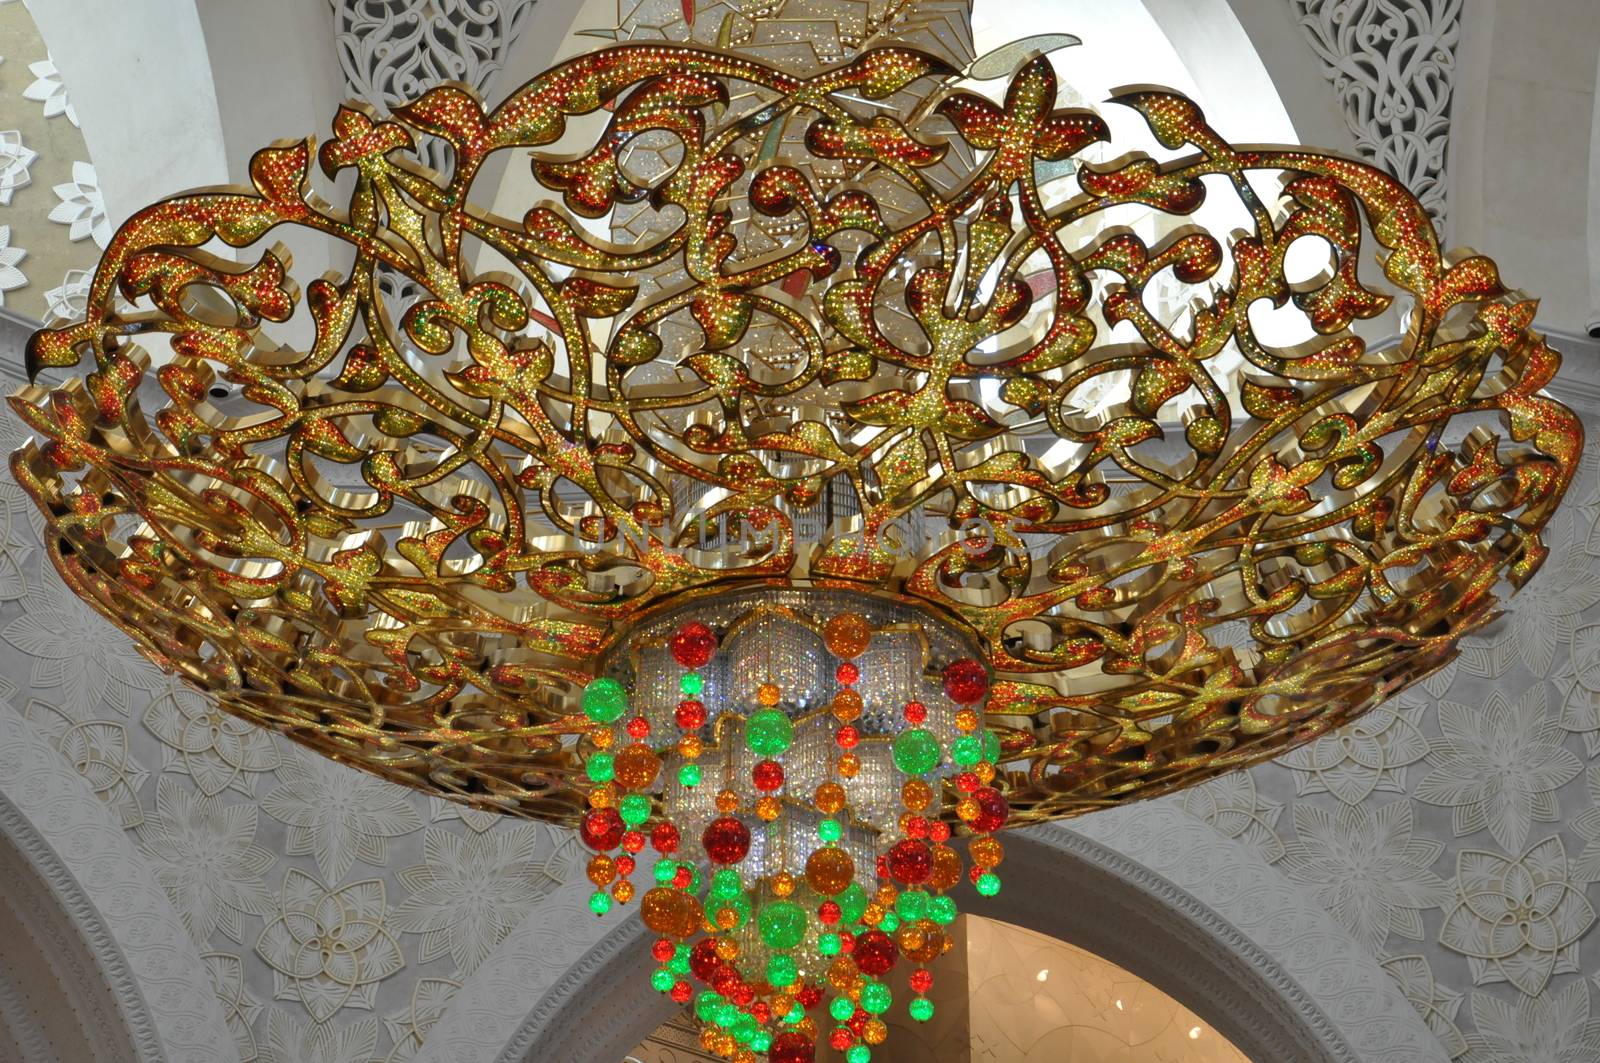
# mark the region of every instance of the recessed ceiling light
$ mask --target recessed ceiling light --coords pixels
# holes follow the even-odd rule
[[[1041,969],[1036,976],[1036,980],[1042,983],[1048,980],[1049,973],[1049,969]]]
[[[1201,1028],[1197,1026],[1191,1028],[1189,1031],[1189,1035],[1190,1039],[1198,1039],[1201,1034]]]

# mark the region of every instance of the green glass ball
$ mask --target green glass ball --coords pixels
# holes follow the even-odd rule
[[[667,967],[674,974],[681,977],[691,972],[691,967],[688,948],[684,945],[680,944],[672,959],[668,962]]]
[[[995,731],[985,731],[983,738],[983,759],[991,763],[998,764],[1002,754],[1000,738]]]
[[[840,906],[842,922],[847,925],[859,922],[869,903],[869,899],[861,883],[853,882],[834,898]]]
[[[940,745],[936,737],[929,731],[919,728],[913,728],[902,732],[895,739],[893,745],[893,760],[898,770],[907,775],[921,775],[937,767],[941,757]]]
[[[819,934],[818,950],[821,955],[831,957],[838,955],[842,950],[842,940],[838,934],[830,931]]]
[[[596,915],[604,915],[612,908],[613,900],[609,893],[604,890],[596,890],[589,898],[589,909]]]
[[[908,1011],[912,1019],[918,1022],[927,1022],[932,1018],[935,1009],[933,1003],[926,998],[918,997],[912,1001],[908,1007]]]
[[[754,1038],[759,1028],[754,1018],[747,1014],[743,1014],[734,1023],[732,1032],[737,1042],[743,1045],[749,1045]]]
[[[951,747],[951,758],[956,765],[964,767],[970,767],[982,759],[982,740],[975,735],[967,734],[955,739]]]
[[[715,991],[707,990],[702,992],[697,996],[694,1007],[696,1016],[701,1022],[709,1023],[713,1021],[717,1005],[721,1003],[722,998]]]
[[[871,1049],[864,1044],[856,1044],[846,1051],[845,1056],[846,1063],[869,1063],[871,1056]]]
[[[611,677],[601,677],[592,681],[586,686],[582,699],[583,713],[596,723],[609,724],[620,718],[627,711],[627,694],[621,683]]]
[[[699,695],[703,691],[704,681],[699,674],[692,672],[684,674],[680,679],[680,691],[685,695],[692,697]]]
[[[929,903],[931,898],[927,892],[922,890],[908,890],[900,895],[896,903],[896,913],[904,920],[919,920],[927,917]]]
[[[658,992],[664,993],[669,991],[676,982],[676,977],[668,968],[659,968],[651,975],[651,986]]]
[[[772,1037],[770,1033],[764,1030],[759,1030],[752,1039],[749,1046],[752,1050],[758,1053],[762,1053],[766,1052],[770,1049],[772,1041]]]
[[[948,925],[954,921],[958,913],[957,905],[954,899],[946,895],[937,895],[929,903],[928,916],[932,921],[941,926]]]
[[[614,777],[614,755],[608,752],[597,752],[590,755],[585,764],[586,776],[593,782],[600,784],[608,782]]]
[[[774,709],[764,709],[750,716],[746,722],[745,737],[746,744],[753,752],[765,757],[777,756],[789,748],[793,741],[794,733],[792,721],[781,711]]]
[[[723,899],[717,907],[733,911],[735,917],[734,924],[735,929],[741,927],[749,920],[752,908],[750,898],[742,892]]]
[[[836,1021],[842,1023],[847,1021],[855,1014],[855,1005],[849,998],[841,996],[834,998],[829,1007],[829,1014]]]
[[[895,932],[901,924],[901,918],[893,911],[885,912],[879,924],[878,928],[885,933],[891,934]]]
[[[673,859],[663,858],[655,865],[653,876],[657,886],[667,886],[671,884],[674,878],[678,864]]]
[[[724,1000],[717,1004],[713,1018],[713,1022],[720,1027],[727,1028],[737,1022],[741,1013],[737,1006],[728,1001]]]
[[[877,1015],[881,1014],[891,1006],[893,1001],[892,993],[888,986],[881,982],[873,981],[864,986],[861,991],[861,1007],[870,1014]]]
[[[723,868],[712,874],[711,893],[713,897],[724,898],[736,896],[742,892],[742,883],[738,872],[731,868]]]
[[[990,871],[980,876],[975,883],[975,888],[980,895],[987,897],[992,897],[1000,892],[1001,882],[999,876]]]
[[[678,774],[679,784],[687,788],[693,788],[700,784],[702,777],[702,769],[699,764],[691,763],[680,766]]]
[[[766,968],[766,978],[774,987],[783,987],[790,986],[798,976],[797,968],[794,962],[788,955],[776,954],[769,959]]]
[[[758,929],[761,939],[769,948],[786,949],[796,947],[805,937],[807,918],[805,910],[795,902],[779,900],[770,903],[763,907],[758,916]]]
[[[618,804],[618,810],[624,822],[631,827],[637,827],[648,819],[651,811],[651,804],[650,799],[642,794],[631,793],[624,796]]]
[[[818,824],[817,831],[820,841],[831,844],[837,842],[842,836],[842,827],[838,821],[831,819],[824,819]]]

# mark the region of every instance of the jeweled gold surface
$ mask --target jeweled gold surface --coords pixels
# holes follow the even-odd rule
[[[1488,258],[1443,256],[1425,211],[1401,186],[1372,167],[1308,151],[1230,147],[1181,96],[1141,90],[1111,104],[1143,115],[1160,157],[1112,155],[1101,115],[1055,109],[1055,74],[1042,57],[1020,68],[1001,101],[975,96],[934,60],[891,47],[805,79],[746,60],[674,47],[628,46],[588,54],[535,79],[491,112],[460,88],[436,89],[385,122],[342,109],[329,142],[266,148],[252,161],[253,190],[197,192],[156,204],[125,223],[100,264],[84,321],[34,337],[33,367],[83,367],[65,386],[12,399],[37,436],[11,464],[49,520],[48,546],[63,578],[158,661],[214,693],[229,710],[397,780],[528,815],[565,819],[581,808],[572,695],[615,634],[652,605],[750,580],[862,587],[912,598],[968,627],[1001,677],[989,699],[990,724],[1006,736],[1013,823],[1068,814],[1197,782],[1323,733],[1439,665],[1544,558],[1540,534],[1577,467],[1582,426],[1542,392],[1560,359],[1531,328],[1534,302],[1506,290]],[[497,151],[526,166],[529,148],[536,178],[560,198],[503,219],[473,203],[473,185]],[[259,247],[281,225],[313,230],[346,247],[350,269],[297,290],[282,251]],[[624,206],[680,219],[665,235],[614,245],[584,225]],[[1271,310],[1302,315],[1315,339],[1285,347],[1262,340],[1256,320]],[[1289,283],[1289,245],[1310,236],[1331,252],[1327,271]],[[1217,198],[1236,200],[1237,229],[1209,234],[1184,221]],[[434,176],[409,161],[420,134],[449,142],[454,168]],[[1145,295],[1160,282],[1188,293],[1179,321],[1157,316]],[[313,161],[351,192],[339,211],[311,193]],[[379,286],[398,277],[426,295],[391,308]],[[1357,327],[1392,320],[1395,343],[1368,343]],[[795,530],[820,514],[827,533],[815,544]],[[238,265],[207,251],[246,248]]]

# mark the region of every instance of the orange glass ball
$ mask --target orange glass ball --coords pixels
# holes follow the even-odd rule
[[[975,799],[968,797],[960,801],[957,806],[957,814],[964,822],[969,822],[977,817],[981,811]]]
[[[839,992],[849,994],[853,988],[858,990],[861,980],[861,974],[851,959],[845,955],[841,955],[832,961],[827,973],[827,981]]]
[[[933,890],[942,891],[954,888],[962,878],[962,861],[958,852],[946,844],[933,847],[932,870],[928,884]]]
[[[831,705],[831,711],[835,718],[844,723],[849,723],[859,718],[863,710],[863,700],[860,694],[847,687],[836,694]]]
[[[774,1015],[781,1017],[787,1015],[795,1005],[794,998],[786,993],[778,993],[772,998],[771,1009]]]
[[[831,782],[825,782],[817,787],[813,798],[816,808],[825,814],[831,815],[844,808],[846,801],[846,793],[843,787],[837,783]]]
[[[885,914],[885,907],[874,901],[866,905],[860,921],[870,926],[876,926],[881,922]]]
[[[656,887],[646,892],[641,902],[640,914],[645,926],[660,936],[682,938],[691,936],[700,923],[699,906],[688,893],[669,887]]]
[[[948,946],[948,937],[943,930],[929,919],[901,927],[899,936],[902,954],[910,961],[920,964],[931,963],[946,951]]]
[[[901,795],[905,807],[913,812],[920,812],[926,809],[932,801],[933,790],[930,784],[920,779],[910,779],[902,786]]]
[[[726,962],[736,959],[740,952],[740,947],[736,939],[729,937],[719,937],[716,942],[715,951],[718,957]]]
[[[781,872],[772,879],[772,887],[774,894],[781,898],[785,898],[791,895],[796,887],[796,881],[793,876],[785,872]]]
[[[697,759],[703,751],[703,741],[696,735],[690,734],[682,737],[678,744],[678,750],[683,757],[688,760]]]
[[[865,651],[872,639],[872,630],[866,618],[859,613],[840,613],[827,622],[824,629],[824,641],[830,652],[842,659],[855,658]]]
[[[1001,842],[994,838],[985,836],[975,839],[971,846],[971,853],[974,863],[980,866],[992,869],[1000,865],[1004,857],[1004,848]]]
[[[853,880],[855,871],[853,858],[844,849],[835,847],[824,847],[815,850],[807,860],[805,871],[806,882],[818,893],[830,897],[836,895],[848,887]]]
[[[616,791],[613,784],[609,783],[589,791],[588,800],[590,806],[597,809],[610,808],[616,804]]]
[[[800,1033],[808,1039],[814,1040],[817,1032],[817,1025],[815,1019],[810,1016],[807,1016],[794,1026],[795,1030]]]
[[[589,732],[589,739],[597,749],[603,750],[608,749],[613,745],[615,738],[614,732],[606,727]]]
[[[733,1055],[733,1063],[757,1063],[757,1057],[753,1051],[747,1048],[741,1048]]]
[[[715,923],[718,929],[725,931],[734,929],[739,920],[739,913],[731,907],[724,907],[717,910],[715,917]]]
[[[709,1052],[714,1052],[715,1048],[720,1036],[719,1032],[715,1027],[709,1026],[703,1026],[700,1031],[699,1038],[702,1048]]]
[[[897,929],[895,936],[896,944],[902,953],[908,956],[924,947],[927,937],[917,923],[904,923]]]
[[[616,756],[614,767],[616,780],[624,787],[631,790],[642,790],[648,787],[655,779],[660,770],[661,764],[660,758],[647,746],[642,743],[632,743]]]
[[[955,714],[954,721],[959,730],[966,732],[974,731],[980,723],[979,712],[969,707],[964,707]]]
[[[974,772],[983,783],[988,784],[994,779],[996,771],[995,767],[991,763],[984,761],[975,766]]]
[[[861,765],[860,759],[855,753],[846,753],[841,755],[837,763],[837,769],[840,775],[845,778],[852,778],[859,773]]]
[[[899,890],[890,883],[884,882],[877,889],[873,898],[877,903],[886,908],[890,908],[894,906],[899,896]]]
[[[769,822],[773,821],[781,814],[782,808],[781,799],[768,795],[758,799],[755,805],[756,814],[764,821]]]
[[[717,794],[715,801],[717,810],[725,814],[731,814],[739,808],[739,796],[734,790],[724,789]]]
[[[776,706],[781,697],[781,690],[776,684],[764,683],[757,688],[757,702],[766,707]]]
[[[861,1035],[863,1041],[870,1045],[882,1044],[888,1035],[888,1028],[880,1019],[871,1019],[864,1025]]]
[[[613,881],[616,876],[615,861],[611,856],[604,854],[597,854],[590,859],[587,869],[588,878],[596,885],[603,887]]]
[[[635,893],[635,887],[629,879],[621,879],[615,883],[612,889],[613,896],[619,903],[626,904],[630,902]]]

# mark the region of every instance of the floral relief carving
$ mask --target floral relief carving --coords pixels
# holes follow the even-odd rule
[[[1590,1018],[1591,1006],[1587,988],[1580,980],[1545,998],[1518,1000],[1515,1005],[1481,993],[1473,993],[1472,1010],[1476,1031],[1469,1039],[1465,1063],[1588,1063],[1600,1057],[1600,1022]]]
[[[1588,756],[1593,757],[1600,753],[1600,624],[1589,624],[1574,632],[1571,644],[1571,660],[1566,678],[1568,684],[1558,721],[1561,728],[1567,731],[1582,734]]]
[[[148,706],[143,717],[144,725],[165,745],[163,771],[177,771],[190,776],[203,795],[214,796],[229,788],[253,796],[256,775],[273,771],[280,761],[271,733],[220,711],[214,702],[175,680]]]
[[[1382,963],[1383,968],[1398,985],[1453,1060],[1467,1051],[1466,1041],[1455,1022],[1463,996],[1438,984],[1426,957],[1419,955],[1394,956]]]
[[[306,1025],[298,1022],[283,1009],[274,1009],[268,1014],[265,1025],[265,1036],[261,1045],[260,1063],[370,1063],[376,1051],[379,1029],[377,1019],[364,1019],[333,1030],[316,1024]]]
[[[31,182],[30,167],[37,157],[37,153],[26,147],[18,130],[0,131],[0,205],[9,205],[15,192]]]
[[[358,881],[333,889],[293,867],[286,872],[277,909],[256,943],[256,952],[274,969],[275,999],[298,999],[318,1023],[325,1023],[341,1008],[373,1009],[377,983],[405,966],[399,946],[385,924],[389,914],[384,883],[376,879]]]
[[[9,225],[0,225],[0,305],[4,304],[4,293],[25,286],[27,282],[27,278],[17,265],[28,253],[23,249],[11,246],[11,229]]]
[[[156,876],[173,900],[188,929],[200,944],[219,931],[235,942],[244,942],[243,915],[264,915],[272,910],[273,899],[262,879],[276,859],[271,852],[255,843],[258,811],[253,804],[225,804],[217,798],[187,791],[172,779],[164,777],[157,784],[155,808],[147,816],[141,835],[145,850],[156,862]]]
[[[1547,685],[1541,681],[1530,686],[1513,707],[1497,689],[1490,691],[1482,707],[1471,707],[1452,701],[1440,701],[1437,712],[1441,735],[1427,754],[1432,770],[1419,783],[1413,796],[1422,802],[1454,808],[1454,832],[1460,837],[1486,828],[1497,843],[1509,851],[1521,851],[1533,822],[1555,822],[1559,815],[1558,788],[1578,776],[1583,766],[1576,755],[1562,746],[1561,730],[1548,710]]]
[[[290,855],[313,855],[324,878],[334,883],[344,878],[357,858],[374,868],[386,865],[388,840],[421,829],[422,819],[408,794],[401,788],[380,778],[298,751],[282,758],[278,772],[280,784],[263,798],[262,805],[269,815],[288,826],[286,852]]]
[[[462,835],[431,827],[424,834],[422,863],[399,871],[398,878],[413,894],[396,909],[390,925],[401,932],[421,935],[419,963],[449,953],[461,974],[471,973],[493,949],[566,875],[578,872],[579,859],[563,859],[560,853],[544,863],[535,863],[541,830],[532,824],[522,824],[498,833]]]
[[[1587,842],[1573,865],[1573,878],[1584,883],[1600,882],[1600,764],[1591,764],[1586,774],[1586,782],[1591,805],[1571,821],[1572,829]]]
[[[111,228],[94,166],[86,162],[74,162],[71,181],[55,185],[54,191],[60,202],[50,211],[49,220],[69,226],[69,240],[76,241],[92,238],[97,246],[104,249],[111,239]]]
[[[1445,848],[1440,842],[1414,837],[1411,805],[1402,800],[1374,809],[1364,806],[1341,807],[1331,812],[1311,805],[1297,805],[1293,811],[1296,839],[1286,844],[1281,866],[1290,878],[1308,889],[1334,918],[1375,954],[1381,954],[1384,942],[1392,932],[1414,941],[1423,940],[1422,912],[1443,905],[1449,896],[1445,881],[1428,868]]]
[[[29,70],[35,79],[22,92],[24,98],[42,103],[44,116],[50,118],[64,115],[74,127],[79,126],[78,116],[71,104],[61,77],[53,61],[53,56],[29,64]]]
[[[86,270],[67,270],[60,285],[46,290],[44,294],[49,320],[69,320],[80,316],[85,312],[92,273]]]
[[[34,690],[47,691],[68,711],[83,717],[109,709],[122,716],[128,716],[135,692],[157,690],[164,680],[113,627],[84,605],[53,577],[43,580],[39,592],[29,597],[27,610],[0,631],[0,637],[29,657],[29,681]]]
[[[1461,666],[1482,678],[1494,679],[1504,676],[1513,663],[1520,662],[1533,676],[1545,676],[1551,669],[1557,647],[1567,645],[1573,636],[1579,615],[1600,603],[1600,573],[1587,553],[1576,548],[1554,552],[1547,578],[1531,583],[1517,595],[1515,606],[1488,629],[1490,634],[1464,639],[1461,651]],[[1550,539],[1555,542],[1574,542],[1574,518],[1565,512],[1551,522]]]
[[[1406,692],[1332,733],[1283,755],[1276,763],[1293,771],[1298,795],[1329,793],[1345,804],[1359,804],[1376,792],[1405,793],[1406,767],[1423,759],[1428,751],[1428,741],[1411,717],[1419,713],[1424,700],[1420,693]]]
[[[406,1063],[419,1051],[432,1027],[443,1013],[460,987],[460,983],[451,980],[425,976],[414,984],[409,1005],[405,1011],[384,1020],[394,1046],[385,1063]]]
[[[38,728],[86,781],[97,796],[110,807],[124,828],[138,827],[144,820],[144,811],[136,793],[149,773],[130,755],[127,729],[118,721],[92,719],[87,713],[68,706],[57,706],[35,699],[28,702],[23,715]]]
[[[259,1055],[255,1039],[251,1028],[262,1007],[250,994],[245,984],[244,964],[238,955],[213,951],[202,956],[211,980],[211,985],[222,1006],[226,1025],[238,1044],[241,1063],[255,1063]]]
[[[1283,805],[1264,800],[1259,796],[1252,776],[1247,773],[1234,773],[1187,790],[1181,799],[1184,810],[1208,823],[1224,836],[1237,839],[1255,848],[1271,863],[1283,856],[1283,843],[1274,830]]]
[[[1439,944],[1468,957],[1476,985],[1505,980],[1529,996],[1540,994],[1553,974],[1576,972],[1576,944],[1596,920],[1594,910],[1582,892],[1572,884],[1565,848],[1558,835],[1538,842],[1517,858],[1469,848],[1457,853],[1457,875],[1454,883],[1455,901],[1440,930]]]

